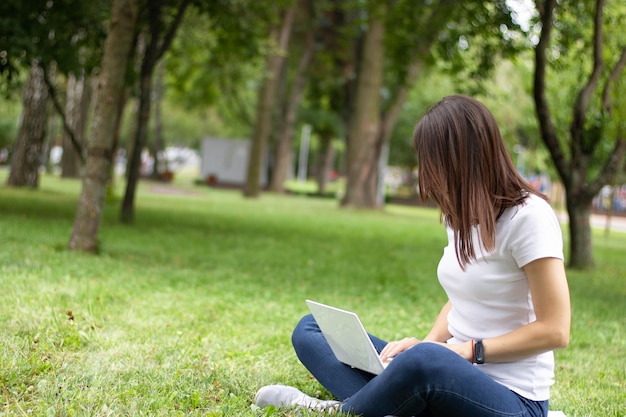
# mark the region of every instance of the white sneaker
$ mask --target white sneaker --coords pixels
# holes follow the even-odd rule
[[[339,409],[341,402],[329,400],[321,400],[307,395],[293,387],[282,385],[268,385],[260,389],[256,394],[255,399],[255,404],[262,409],[268,406],[283,407],[299,407],[322,411],[330,411]]]

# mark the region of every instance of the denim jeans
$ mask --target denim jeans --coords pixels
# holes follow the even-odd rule
[[[292,340],[297,356],[307,369],[325,388],[342,402],[342,411],[366,417],[400,416],[435,417],[547,417],[548,401],[531,401],[517,394],[489,377],[478,368],[445,347],[432,343],[421,343],[398,355],[379,376],[349,367],[336,359],[313,317],[309,314],[301,320],[293,332]],[[383,340],[370,336],[376,349],[380,352],[387,343]]]

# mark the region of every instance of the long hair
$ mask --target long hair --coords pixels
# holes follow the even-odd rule
[[[495,248],[496,221],[505,209],[522,203],[530,193],[546,198],[530,186],[516,170],[505,147],[497,124],[491,112],[481,103],[473,98],[461,95],[454,95],[443,98],[426,113],[415,128],[413,138],[418,158],[418,183],[421,199],[431,198],[437,202],[447,225],[454,231],[456,244],[455,250],[458,262],[462,268],[475,259],[477,249],[489,252]],[[472,232],[473,227],[478,227],[482,248],[475,248]]]

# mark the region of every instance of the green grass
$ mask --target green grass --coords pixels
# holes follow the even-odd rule
[[[60,416],[180,415],[215,416],[272,416],[313,415],[305,412],[259,410],[251,405],[256,389],[268,383],[287,383],[328,399],[328,395],[298,362],[290,345],[290,333],[297,320],[308,312],[303,299],[312,298],[358,311],[369,331],[387,339],[425,335],[445,299],[434,274],[446,237],[435,210],[391,205],[381,212],[342,211],[332,199],[267,195],[255,200],[244,200],[239,192],[187,186],[188,194],[174,195],[151,192],[150,183],[140,184],[135,225],[121,225],[117,220],[119,202],[108,202],[100,233],[102,252],[97,256],[66,251],[81,183],[44,176],[39,191],[0,188],[0,357],[0,416],[25,415]],[[606,239],[599,230],[594,240],[598,269],[588,272],[569,271],[574,317],[571,346],[557,353],[557,383],[553,389],[552,409],[563,409],[568,416],[626,416],[626,286],[624,282],[626,234],[613,233]],[[0,171],[0,179],[4,184],[7,173]]]

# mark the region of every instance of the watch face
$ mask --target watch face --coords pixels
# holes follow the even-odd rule
[[[478,364],[483,364],[484,362],[484,347],[482,341],[476,341],[474,347],[474,351],[475,363]]]

